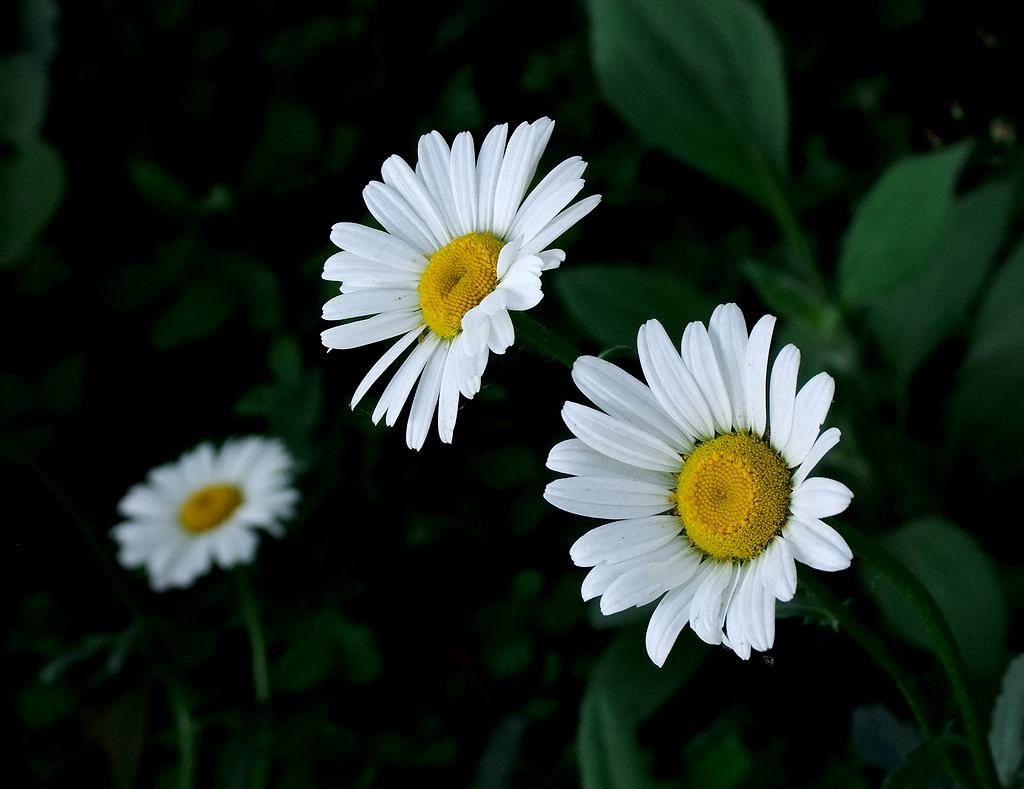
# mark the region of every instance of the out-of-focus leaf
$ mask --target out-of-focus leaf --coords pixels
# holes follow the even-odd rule
[[[907,380],[913,372],[964,319],[990,267],[1007,229],[1014,192],[1012,181],[1002,181],[985,185],[956,201],[921,271],[908,280],[874,296],[866,315],[867,323],[878,339],[879,350],[886,356],[900,380]]]
[[[22,722],[30,729],[40,729],[63,720],[74,712],[76,705],[74,697],[62,688],[54,685],[33,685],[20,690],[17,695],[17,706]]]
[[[714,305],[712,301],[679,276],[668,273],[622,265],[592,265],[559,271],[555,287],[563,305],[582,329],[603,346],[625,345],[635,349],[637,333],[642,324],[652,318],[659,319],[671,335],[678,334],[688,321],[701,319],[706,320]]]
[[[896,717],[887,707],[880,705],[869,705],[856,708],[853,712],[851,720],[851,732],[853,748],[860,757],[869,764],[887,770],[894,770],[911,753],[920,745],[921,739],[920,735],[914,726]]]
[[[23,144],[31,142],[39,132],[45,116],[47,104],[47,79],[45,70],[38,62],[24,54],[0,58],[0,141],[15,144]]]
[[[476,786],[480,789],[503,789],[509,785],[509,777],[513,773],[526,727],[526,719],[520,715],[512,715],[501,722],[494,731],[481,757],[478,769]]]
[[[136,188],[144,199],[155,209],[170,216],[183,216],[189,211],[193,200],[187,188],[169,172],[158,164],[145,159],[138,158],[129,162],[129,175]]]
[[[984,299],[972,333],[968,355],[959,373],[951,413],[954,437],[967,440],[980,467],[994,480],[1007,479],[1024,469],[1024,411],[1019,404],[1024,388],[1024,315],[1024,248],[1023,244],[1017,248],[1005,265],[996,275]]]
[[[781,317],[794,321],[800,321],[823,332],[832,331],[838,320],[838,311],[817,293],[807,285],[805,281],[782,269],[747,260],[743,265],[743,272],[767,306]]]
[[[478,128],[483,124],[485,116],[475,89],[473,78],[474,74],[472,66],[466,65],[456,72],[447,84],[439,97],[436,113],[443,119],[447,127],[454,129],[471,129]]]
[[[935,783],[939,776],[943,771],[943,754],[946,744],[940,739],[933,738],[926,741],[906,756],[902,763],[888,774],[882,784],[882,789],[927,789],[940,786],[956,786],[947,781],[940,784]]]
[[[0,268],[14,263],[29,250],[55,213],[64,193],[65,181],[63,165],[57,153],[47,144],[37,141],[15,149],[10,156],[0,159]]]
[[[235,310],[237,304],[235,291],[222,282],[215,280],[194,280],[187,283],[177,297],[163,312],[152,326],[151,337],[153,344],[160,349],[170,349],[211,335],[223,325]]]
[[[142,690],[122,695],[103,707],[83,710],[83,723],[89,735],[98,742],[107,756],[111,772],[113,789],[126,789],[136,785],[136,776],[146,734],[146,695]]]
[[[593,0],[589,1],[594,67],[602,92],[619,114],[648,142],[725,184],[744,192],[773,213],[778,201],[778,181],[787,173],[788,104],[780,50],[773,31],[757,4],[740,0]]]
[[[699,787],[710,789],[734,789],[747,783],[755,770],[755,759],[733,726],[725,727],[716,726],[703,735],[696,738],[688,744],[686,755],[686,786]]]
[[[885,546],[911,570],[932,595],[951,627],[969,668],[976,673],[993,674],[1001,668],[1005,653],[1009,621],[1006,603],[992,562],[973,538],[965,531],[942,518],[924,518],[906,524],[883,538]],[[876,600],[896,635],[923,648],[932,648],[931,638],[913,606],[899,588],[869,568],[861,567],[869,591]]]
[[[368,627],[351,621],[338,612],[324,611],[306,621],[296,628],[286,651],[274,668],[274,686],[289,692],[302,692],[318,685],[340,669],[341,675],[351,684],[365,684],[373,681],[380,674],[380,658],[373,632]]]
[[[1014,658],[1009,664],[1003,677],[1001,691],[995,702],[989,734],[989,742],[996,769],[1001,782],[1005,786],[1011,786],[1019,775],[1024,757],[1024,653]]]
[[[47,64],[56,53],[58,46],[57,23],[60,15],[56,0],[20,0],[19,6],[22,35],[27,52],[41,64]]]
[[[300,378],[302,371],[302,364],[301,351],[296,340],[290,336],[282,336],[275,339],[271,344],[268,353],[268,365],[270,369],[278,379],[288,382],[295,382]]]
[[[847,304],[860,306],[873,303],[874,299],[921,273],[948,222],[954,203],[954,189],[960,169],[969,151],[965,142],[938,152],[907,157],[890,167],[864,198],[858,207],[844,241],[838,274],[841,297]]]
[[[577,749],[583,786],[587,789],[642,787],[650,784],[645,759],[636,739],[636,728],[684,686],[699,666],[707,651],[696,639],[683,634],[663,669],[655,667],[645,652],[643,629],[626,628],[608,648],[593,671],[584,697],[577,740]]]
[[[102,290],[104,301],[112,307],[121,310],[134,310],[149,306],[183,279],[186,271],[204,252],[193,235],[185,234],[175,239],[159,249],[151,259],[134,263],[118,272],[105,283]]]
[[[85,354],[76,354],[59,362],[48,371],[42,382],[41,388],[43,397],[47,406],[52,410],[60,414],[68,414],[76,407],[79,401],[84,373],[85,361]]]

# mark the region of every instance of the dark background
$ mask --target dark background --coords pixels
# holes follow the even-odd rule
[[[195,722],[198,785],[249,786],[261,773],[269,786],[396,786],[435,777],[452,786],[572,786],[581,781],[577,755],[596,748],[670,786],[874,786],[915,744],[902,699],[864,653],[811,609],[790,608],[770,654],[745,663],[686,634],[660,675],[643,656],[644,612],[606,619],[578,597],[584,572],[570,564],[567,549],[588,525],[543,503],[546,451],[566,434],[558,409],[574,392],[567,370],[518,346],[491,360],[480,396],[462,407],[452,447],[432,436],[418,455],[404,447],[404,430],[371,426],[372,394],[353,414],[348,397],[384,346],[327,354],[320,344],[320,307],[336,287],[319,279],[334,221],[369,221],[359,193],[391,152],[413,161],[419,133],[471,130],[479,142],[492,124],[552,116],[558,124],[541,168],[578,153],[589,161],[587,193],[602,193],[605,202],[562,241],[568,262],[545,278],[547,297],[534,314],[590,354],[604,347],[559,278],[574,268],[607,263],[657,271],[686,282],[672,334],[722,300],[737,299],[752,321],[770,305],[744,274],[743,260],[779,256],[775,227],[755,205],[643,142],[604,100],[592,74],[587,9],[578,3],[164,2],[63,3],[25,2],[3,13],[3,50],[46,65],[46,118],[31,141],[2,142],[5,157],[43,143],[59,156],[58,206],[2,271],[0,429],[4,437],[5,721],[13,756],[7,785],[174,786],[179,755],[167,686],[181,687]],[[1004,3],[923,4],[895,1],[862,3],[767,2],[762,5],[782,45],[790,98],[793,199],[828,276],[854,207],[885,167],[902,156],[971,137],[978,142],[965,184],[1019,175],[1015,131],[1023,123],[1021,31]],[[911,377],[905,398],[890,397],[876,345],[867,340],[843,365],[826,332],[789,334],[804,343],[805,375],[827,368],[838,377],[836,417],[848,440],[831,472],[858,491],[850,522],[879,533],[913,517],[941,513],[970,530],[1009,609],[991,643],[992,665],[974,676],[985,719],[1008,648],[1019,650],[1024,581],[1017,545],[1016,474],[990,474],[969,455],[944,453],[946,399],[969,339],[966,322]],[[248,647],[229,576],[216,571],[185,591],[154,595],[142,576],[119,569],[109,532],[119,498],[148,471],[202,441],[250,433],[280,434],[300,459],[303,505],[283,540],[265,539],[251,572],[268,635],[273,700],[261,711],[252,700]],[[586,693],[604,693],[604,680],[626,697],[635,683],[642,713],[609,720],[580,707]],[[926,651],[890,642],[947,719],[943,680]],[[825,580],[874,626],[884,622],[852,571]],[[7,206],[50,188],[41,175],[23,186],[4,180]]]

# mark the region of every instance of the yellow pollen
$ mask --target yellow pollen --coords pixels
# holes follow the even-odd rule
[[[243,501],[242,491],[236,485],[226,484],[213,484],[202,488],[192,494],[181,507],[178,517],[181,526],[187,531],[193,534],[200,534],[217,528],[232,514]]]
[[[418,285],[420,303],[426,324],[434,333],[443,338],[451,338],[461,332],[462,317],[497,287],[497,261],[504,242],[492,233],[479,232],[464,235],[454,239],[431,256]]]
[[[719,560],[749,560],[760,554],[784,526],[788,515],[791,492],[791,477],[782,457],[764,441],[747,433],[728,433],[698,445],[687,458],[679,475],[676,496],[679,515],[689,538],[706,555]]]

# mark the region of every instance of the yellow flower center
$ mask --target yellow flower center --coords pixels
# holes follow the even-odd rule
[[[218,528],[243,502],[242,492],[237,486],[230,484],[213,484],[202,488],[195,492],[188,498],[179,511],[179,522],[184,529],[193,534],[199,534]]]
[[[454,239],[431,256],[419,282],[418,291],[425,322],[434,333],[443,338],[451,338],[461,332],[462,317],[497,287],[497,261],[504,242],[492,233],[480,232],[467,234]]]
[[[679,514],[689,539],[706,555],[719,560],[747,560],[759,555],[784,526],[788,515],[791,491],[791,478],[787,467],[780,455],[761,439],[745,433],[730,433],[715,438],[697,446],[687,458],[679,475],[676,497]]]

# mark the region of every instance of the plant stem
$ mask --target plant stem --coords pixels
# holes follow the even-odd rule
[[[963,720],[967,742],[980,786],[990,789],[995,789],[1000,786],[986,738],[982,730],[970,687],[966,665],[954,636],[943,614],[926,588],[902,563],[869,536],[851,527],[843,526],[838,529],[856,555],[887,578],[894,586],[902,592],[913,606],[927,629],[935,652],[947,676]]]
[[[169,700],[175,719],[179,756],[179,770],[178,783],[179,789],[192,789],[195,767],[195,756],[193,730],[193,724],[186,700],[183,693],[175,680],[169,679],[167,683]]]
[[[512,312],[511,315],[516,333],[519,338],[539,352],[563,364],[571,369],[575,361],[580,355],[574,347],[567,341],[524,312]]]
[[[891,678],[903,696],[918,725],[926,737],[933,737],[935,733],[930,722],[927,701],[913,678],[901,665],[882,640],[845,605],[829,589],[815,573],[801,571],[800,576],[800,586],[808,592],[820,606],[832,616],[854,641],[858,643]]]
[[[257,703],[264,706],[269,700],[270,693],[266,654],[265,640],[256,599],[247,575],[244,569],[236,567],[232,574],[235,580],[241,609],[250,644],[254,690]]]

